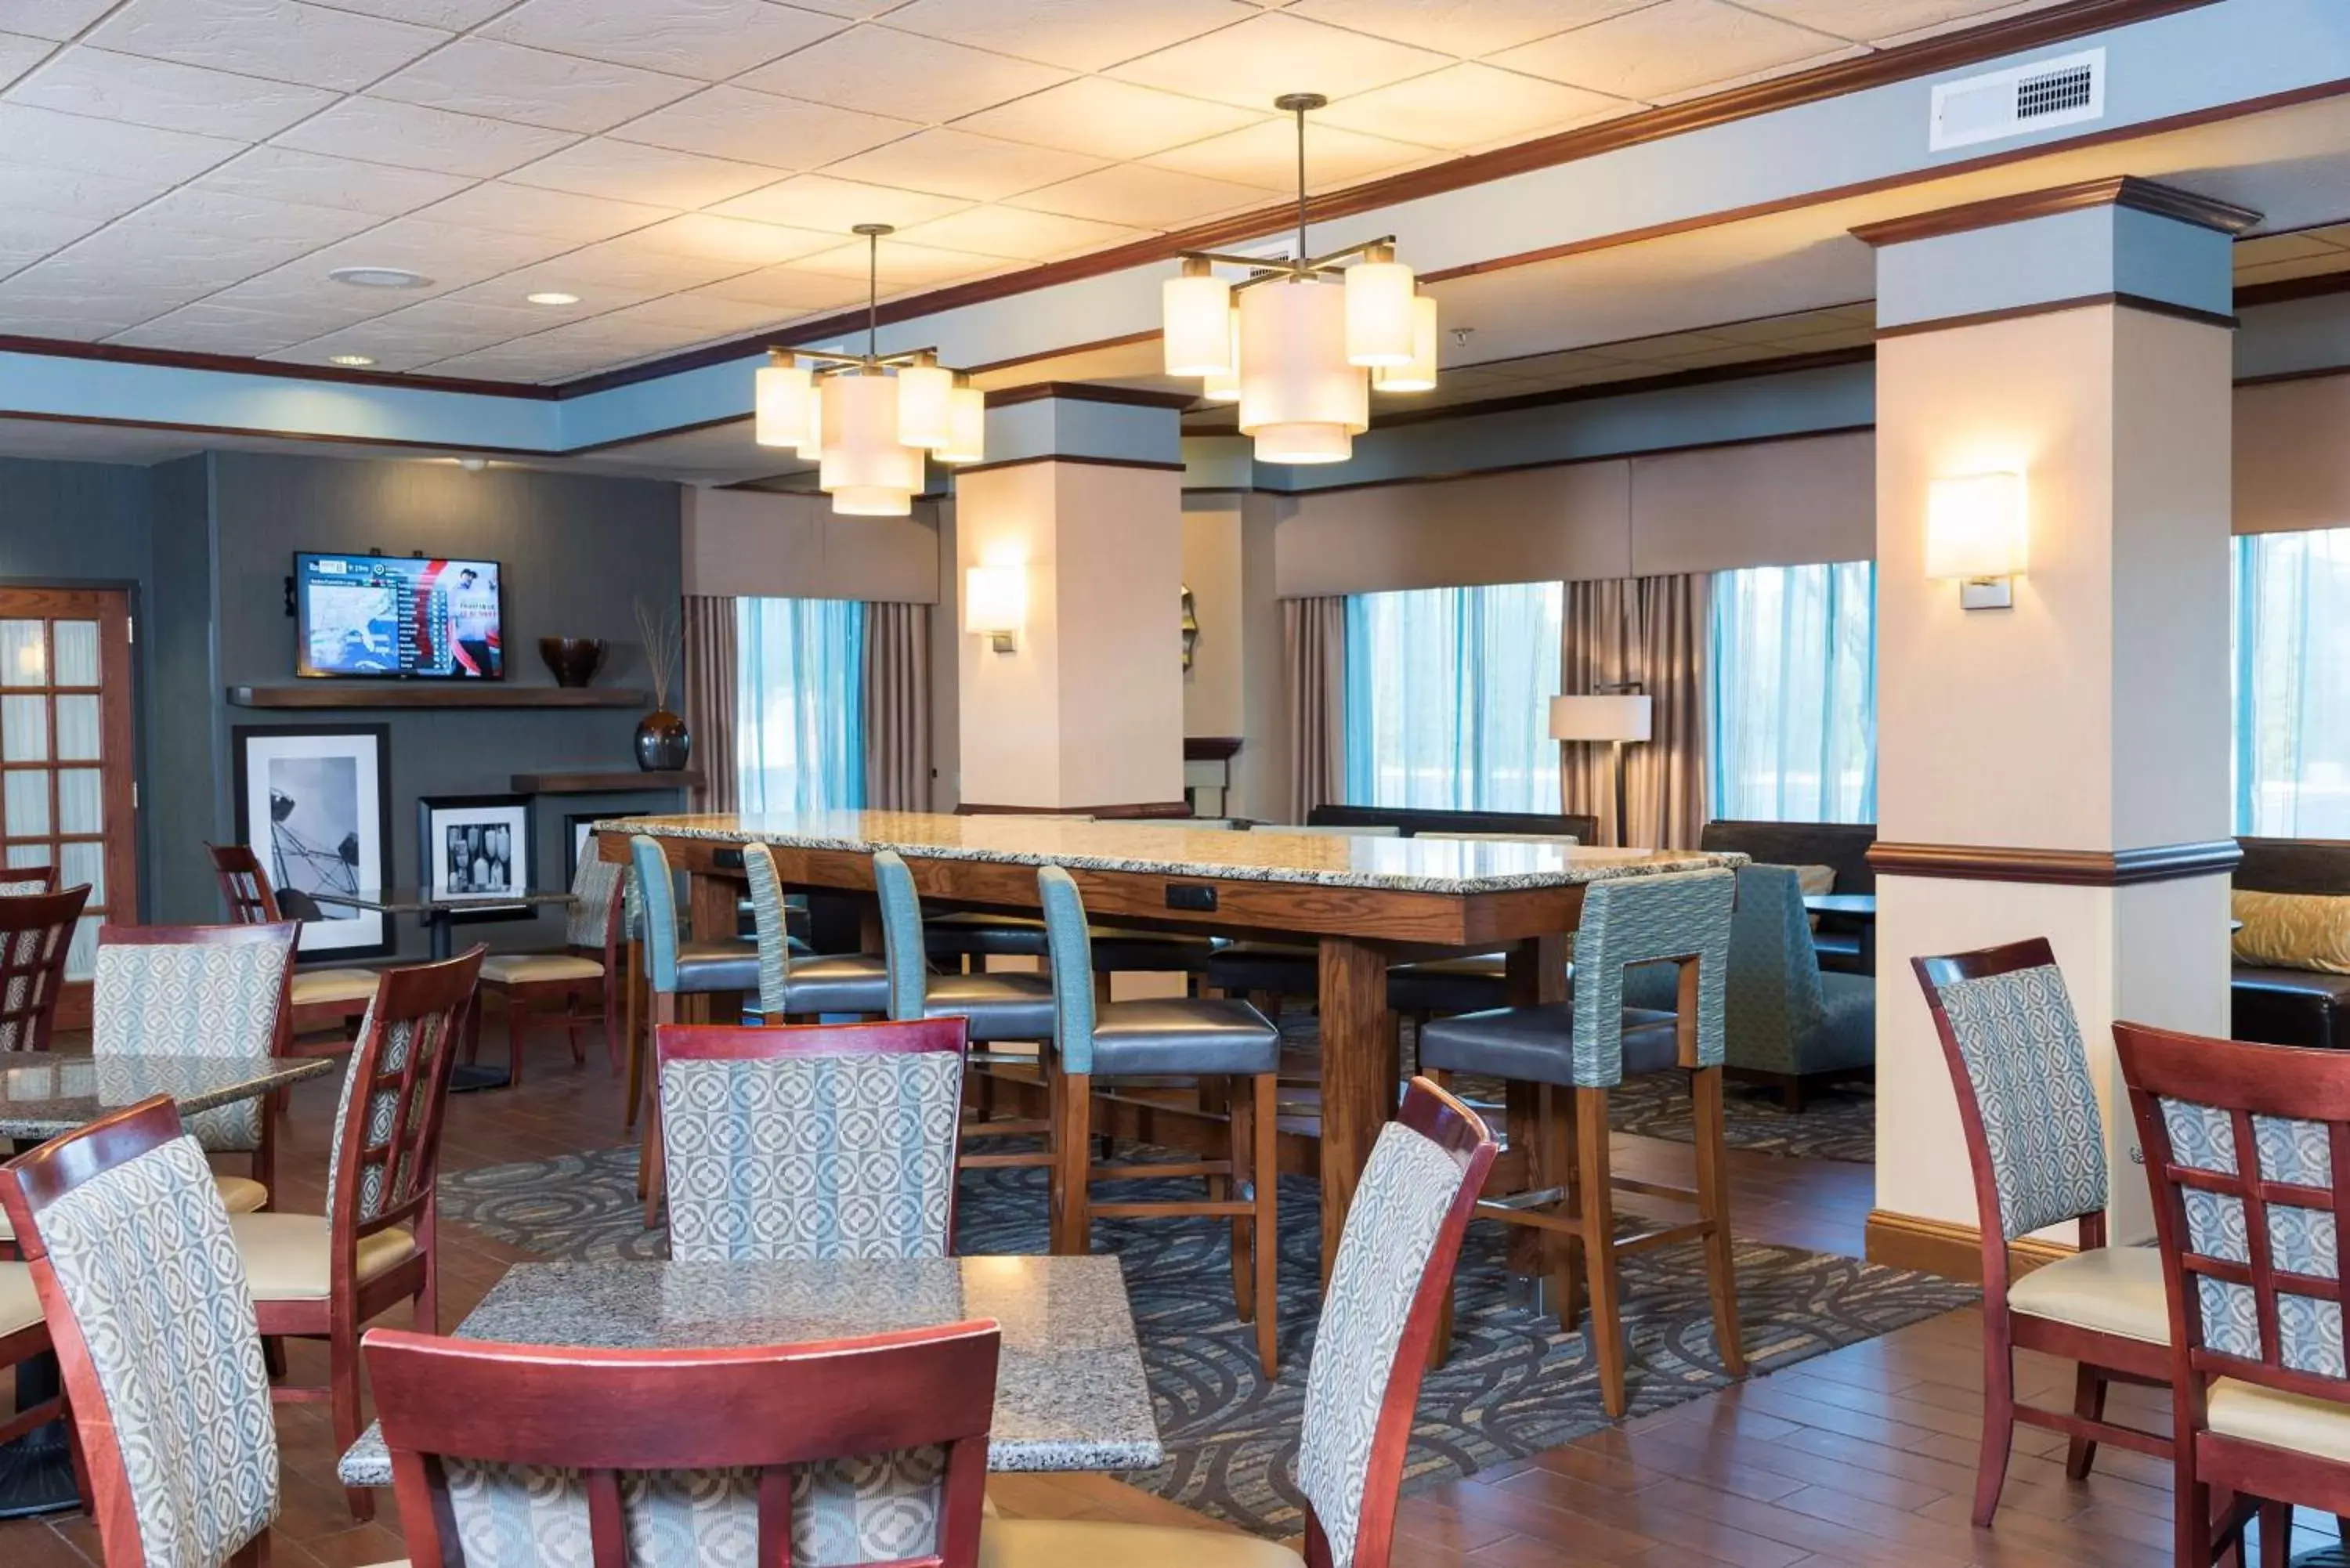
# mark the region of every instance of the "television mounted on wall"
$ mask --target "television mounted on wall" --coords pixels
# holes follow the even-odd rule
[[[294,590],[299,677],[335,679],[503,680],[502,586],[498,562],[301,552],[295,556]]]

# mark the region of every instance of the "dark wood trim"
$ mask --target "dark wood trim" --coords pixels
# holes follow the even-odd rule
[[[1850,231],[1855,238],[1873,246],[1900,244],[2088,209],[2114,206],[2148,213],[2233,235],[2260,222],[2260,213],[2136,176],[2119,175],[1991,198],[1857,226]]]
[[[550,452],[547,456],[567,457],[602,452],[686,434],[695,433],[729,425],[750,423],[754,416],[748,410],[738,414],[723,415],[670,427],[645,434],[613,439]],[[795,458],[790,460],[796,462],[805,461]]]
[[[2236,317],[2190,307],[2135,294],[2107,293],[2056,299],[1877,327],[1877,340],[1985,325],[2094,307],[2126,308],[2231,330],[2239,325]]]
[[[1073,355],[1129,346],[1158,339],[1161,335],[1159,328],[1154,327],[966,367],[967,373],[975,376],[992,374],[1021,366],[1052,360]]]
[[[2112,887],[2228,874],[2241,858],[2241,848],[2233,837],[2207,841],[2104,851],[1876,842],[1867,851],[1868,865],[1877,875],[2003,882]]]
[[[541,400],[557,400],[559,393],[555,386],[402,373],[347,367],[305,365],[240,356],[0,333],[0,352],[305,380]]]
[[[1865,1225],[1865,1258],[1869,1263],[1930,1273],[1970,1283],[1981,1283],[1982,1269],[1980,1232],[1975,1226],[1908,1215],[1878,1209],[1870,1210]],[[2012,1272],[2018,1275],[2075,1253],[2077,1249],[2028,1236],[2009,1243]]]
[[[2345,270],[2257,284],[2240,287],[2235,291],[2234,303],[2238,309],[2332,296],[2350,291],[2350,265],[2345,265]]]
[[[2238,389],[2339,377],[2350,373],[2350,365],[2330,365],[2296,370],[2274,372],[2239,379],[2232,384]]]
[[[1416,424],[1648,393],[1870,362],[1876,354],[1871,345],[1685,369],[1628,379],[1500,397],[1466,403],[1412,410],[1374,417],[1374,431]]]
[[[595,771],[586,770],[556,773],[517,774],[510,777],[510,789],[516,794],[576,794],[609,793],[700,788],[706,781],[702,770],[649,771],[635,769]]]
[[[229,706],[251,709],[294,710],[433,709],[478,708],[650,709],[650,692],[637,689],[512,685],[503,682],[317,680],[291,685],[230,685],[224,691]]]
[[[1183,754],[1185,762],[1199,761],[1222,762],[1231,760],[1243,746],[1243,738],[1237,736],[1219,737],[1186,736],[1183,742]]]
[[[1199,400],[1192,394],[1078,382],[1047,381],[985,392],[985,405],[993,409],[1041,400],[1070,400],[1182,410],[1190,409]]]
[[[1814,430],[1697,441],[1667,447],[1639,449],[1424,474],[1408,475],[1323,486],[1289,488],[1221,485],[1202,486],[1196,493],[1253,493],[1303,498],[1399,485],[1436,483],[1538,470],[1817,439],[1874,431],[1874,422]]]
[[[1081,805],[1011,805],[965,802],[957,805],[955,815],[1082,815],[1106,820],[1156,818],[1191,818],[1194,814],[1189,801]]]
[[[960,476],[1046,462],[1180,472],[1184,472],[1186,465],[1180,461],[1167,462],[1076,454],[1046,453],[960,465],[951,472]]]

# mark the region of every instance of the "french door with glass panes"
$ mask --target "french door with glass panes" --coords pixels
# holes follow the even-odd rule
[[[124,590],[0,587],[0,847],[8,867],[53,866],[60,888],[88,883],[91,891],[70,950],[58,1023],[68,1028],[86,1025],[97,929],[109,919],[137,920],[129,599]]]

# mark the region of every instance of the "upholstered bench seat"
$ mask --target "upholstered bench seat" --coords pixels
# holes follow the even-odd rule
[[[0,1338],[40,1324],[44,1319],[44,1313],[36,1293],[29,1264],[0,1262]]]
[[[2336,1402],[2309,1397],[2227,1378],[2217,1378],[2207,1390],[2208,1424],[2212,1433],[2293,1453],[2307,1455],[2337,1464],[2350,1464],[2350,1411]],[[982,1562],[987,1562],[983,1537]]]
[[[484,958],[480,972],[482,981],[517,983],[572,980],[598,980],[604,972],[600,961],[576,953],[501,953]]]
[[[329,968],[306,971],[297,970],[293,977],[291,1001],[296,1008],[336,1002],[366,1002],[375,997],[380,977],[372,971],[352,968]]]
[[[246,1268],[253,1298],[266,1301],[324,1299],[329,1297],[331,1261],[328,1220],[325,1215],[282,1213],[248,1213],[231,1216],[231,1228]],[[360,1238],[357,1244],[357,1276],[362,1282],[405,1261],[418,1251],[409,1231],[392,1227]]]
[[[2102,1247],[2057,1260],[2014,1279],[2008,1291],[2008,1305],[2012,1314],[2100,1331],[2158,1345],[2169,1343],[2169,1319],[2160,1253],[2154,1248]]]
[[[1284,1546],[1239,1532],[1130,1525],[1106,1521],[988,1518],[983,1521],[978,1560],[981,1568],[1301,1568],[1302,1559]]]

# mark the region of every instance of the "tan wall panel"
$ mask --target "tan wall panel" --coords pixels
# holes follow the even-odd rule
[[[1281,597],[1480,584],[1622,576],[1630,569],[1627,465],[1612,460],[1426,483],[1401,483],[1292,497],[1295,509],[1276,535],[1276,586]]]
[[[934,505],[917,501],[911,517],[836,517],[826,497],[687,487],[683,493],[684,592],[736,597],[808,597],[934,603],[939,599],[939,551]]]
[[[1630,459],[1631,576],[1647,576],[1867,558],[1875,553],[1874,432],[1863,431],[1640,457]]]
[[[2350,374],[2238,388],[2235,396],[2232,531],[2240,534],[2328,528],[2350,524]]]

